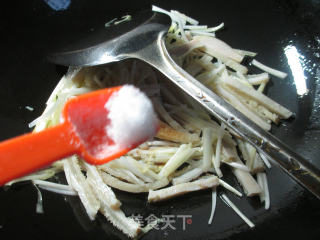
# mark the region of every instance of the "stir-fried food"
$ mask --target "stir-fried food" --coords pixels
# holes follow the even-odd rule
[[[215,121],[189,97],[168,85],[163,76],[146,64],[136,60],[130,60],[96,67],[70,68],[68,72],[60,81],[47,102],[47,106],[42,115],[29,125],[37,131],[59,124],[61,111],[65,102],[71,97],[102,88],[126,84],[132,84],[141,89],[151,100],[160,120],[160,128],[155,138],[146,142],[122,157],[106,164],[98,166],[89,165],[77,156],[67,158],[55,163],[49,168],[24,178],[21,180],[31,179],[39,187],[60,193],[79,196],[88,214],[89,218],[93,220],[99,211],[115,226],[130,237],[135,237],[141,230],[139,223],[123,214],[121,203],[113,192],[113,188],[132,193],[148,192],[148,202],[154,203],[195,191],[211,188],[213,192],[212,213],[209,222],[211,222],[215,207],[216,193],[222,187],[239,196],[244,195],[222,179],[224,174],[222,165],[229,167],[248,197],[259,195],[266,209],[271,206],[265,169],[271,166],[267,158],[259,153],[254,147],[230,130],[225,125]],[[215,32],[222,28],[224,24],[211,28],[201,25],[195,20],[177,11],[168,12],[155,6],[154,11],[159,11],[171,16],[172,24],[165,39],[167,48],[173,58],[182,68],[265,130],[270,130],[272,122],[277,124],[279,120],[289,118],[292,114],[289,110],[264,95],[263,91],[272,74],[284,78],[286,74],[267,67],[255,60],[252,61],[252,68],[256,67],[265,71],[258,74],[251,74],[249,66],[241,64],[245,56],[255,57],[257,53],[235,49],[215,36]],[[63,170],[69,186],[43,181]],[[224,194],[222,198],[253,228],[254,224],[242,214]]]

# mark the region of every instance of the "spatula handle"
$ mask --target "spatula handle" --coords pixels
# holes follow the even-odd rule
[[[77,140],[71,128],[68,124],[65,123],[37,133],[33,133],[27,134],[4,141],[0,143],[0,186],[14,179],[22,176],[49,165],[55,161],[67,156],[69,156],[76,153],[77,145]]]

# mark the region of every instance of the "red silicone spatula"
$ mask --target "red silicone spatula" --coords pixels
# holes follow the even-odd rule
[[[120,90],[122,87],[115,87],[89,93],[69,100],[64,107],[62,115],[64,121],[61,124],[37,133],[26,134],[0,143],[0,186],[11,180],[22,176],[43,167],[47,166],[55,161],[74,154],[77,154],[83,158],[89,163],[94,164],[102,164],[124,155],[126,152],[142,143],[141,141],[134,144],[128,148],[120,148],[107,136],[106,127],[111,122],[108,118],[108,112],[105,105],[112,94]]]

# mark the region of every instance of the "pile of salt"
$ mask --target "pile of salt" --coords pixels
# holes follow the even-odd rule
[[[115,144],[122,148],[129,148],[133,145],[147,140],[155,136],[157,129],[158,120],[153,108],[152,102],[150,100],[146,95],[137,88],[131,85],[124,85],[119,91],[114,93],[105,105],[105,107],[108,111],[108,118],[110,119],[110,123],[106,128],[109,137],[113,140]]]

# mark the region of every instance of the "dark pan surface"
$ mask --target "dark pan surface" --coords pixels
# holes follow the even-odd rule
[[[80,37],[89,32],[91,28],[127,13],[138,11],[153,3],[167,9],[176,9],[198,19],[200,23],[214,26],[223,21],[227,27],[216,35],[220,38],[236,48],[259,52],[257,59],[266,64],[289,73],[289,77],[283,80],[273,78],[266,92],[269,96],[295,112],[296,117],[272,129],[273,133],[320,168],[319,149],[320,133],[320,2],[315,0],[305,1],[301,0],[285,1],[274,0],[256,1],[252,0],[232,1],[97,1],[71,0],[71,4],[63,11],[55,11],[46,3],[51,1],[31,0],[33,1],[11,1],[0,6],[0,46],[2,55],[0,61],[0,141],[29,131],[27,124],[42,113],[47,98],[66,69],[50,64],[44,59],[48,52],[72,39]],[[144,219],[152,214],[159,217],[163,215],[173,215],[176,222],[172,225],[177,229],[154,230],[142,239],[281,239],[320,239],[320,201],[296,184],[277,167],[273,167],[268,173],[271,198],[271,208],[266,212],[258,199],[237,198],[227,193],[230,197],[257,226],[252,231],[227,207],[219,199],[213,225],[207,226],[211,204],[211,195],[209,191],[184,196],[164,203],[151,205],[146,203],[146,194],[136,195],[115,191],[123,204],[123,208],[127,215],[142,215]],[[35,207],[37,196],[36,190],[29,184],[19,184],[7,190],[0,188],[0,239],[127,239],[101,217],[96,222],[90,222],[77,198],[69,198],[43,191],[45,214],[36,214]],[[296,48],[299,53],[309,93],[303,96],[297,94],[294,76],[289,66],[285,51],[288,46]],[[182,218],[177,215],[189,215],[192,220],[183,231]],[[33,106],[35,111],[29,112],[25,106]]]

